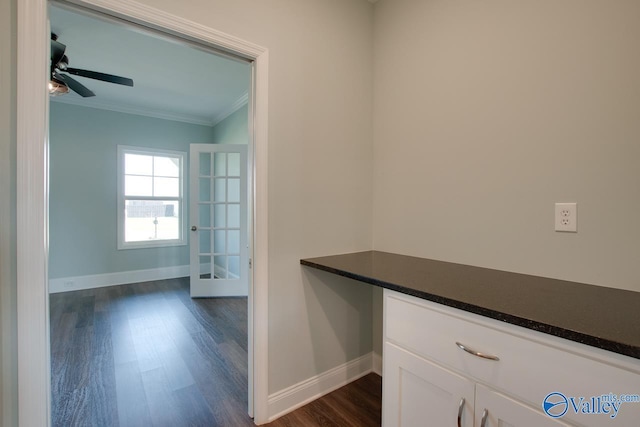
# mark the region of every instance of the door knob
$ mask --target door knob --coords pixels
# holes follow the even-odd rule
[[[193,225],[192,227],[191,225],[191,231],[195,231],[197,230],[197,226]]]

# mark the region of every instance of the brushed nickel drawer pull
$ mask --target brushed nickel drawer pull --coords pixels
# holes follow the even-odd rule
[[[491,360],[498,361],[500,360],[497,356],[485,354],[471,349],[464,345],[459,342],[455,342],[458,347],[466,352],[476,356],[479,357]]]
[[[465,404],[465,400],[466,399],[462,398],[459,404],[458,414],[457,419],[457,427],[461,427],[461,421],[463,410]]]
[[[482,418],[481,420],[480,427],[486,427],[486,424],[488,416],[488,410],[485,408],[483,412]]]

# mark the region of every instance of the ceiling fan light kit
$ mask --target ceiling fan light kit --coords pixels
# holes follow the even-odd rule
[[[63,83],[59,81],[58,81],[54,78],[52,78],[49,82],[48,87],[50,96],[58,96],[66,94],[69,92],[69,88]]]
[[[67,74],[62,74],[63,72],[79,76],[121,85],[133,87],[133,81],[132,79],[104,73],[68,67],[69,61],[68,57],[65,55],[66,49],[65,45],[57,41],[57,35],[52,33],[51,36],[51,68],[49,86],[49,93],[53,96],[63,95],[67,93],[71,90],[77,93],[83,97],[90,97],[95,96],[95,93]]]

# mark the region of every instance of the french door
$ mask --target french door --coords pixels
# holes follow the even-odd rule
[[[247,146],[231,144],[190,144],[190,196],[189,200],[190,220],[190,292],[192,297],[210,297],[247,296],[249,279],[248,218]]]

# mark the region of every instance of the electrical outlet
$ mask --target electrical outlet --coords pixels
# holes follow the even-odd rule
[[[577,203],[555,203],[555,231],[564,232],[577,232]]]

